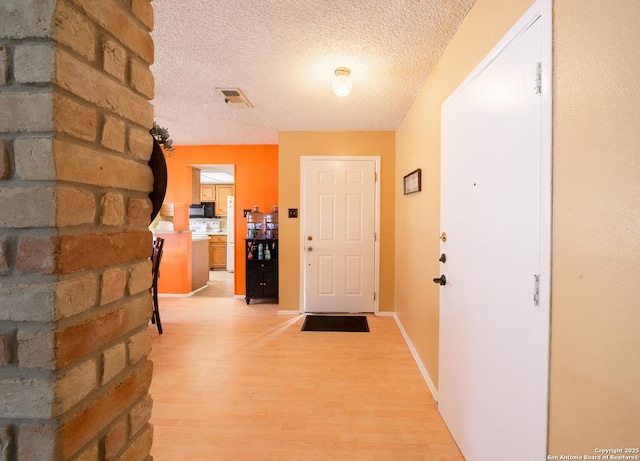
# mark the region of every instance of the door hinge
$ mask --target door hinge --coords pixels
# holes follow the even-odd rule
[[[538,274],[534,274],[534,285],[533,300],[534,306],[539,306],[540,290],[540,275]]]
[[[376,292],[374,292],[373,295],[373,300],[376,301]]]
[[[541,83],[542,85],[542,75],[541,62],[537,62],[536,65],[536,78],[535,83],[536,81],[536,85],[534,88],[536,94],[541,94],[542,90]]]
[[[377,172],[374,172],[374,182],[377,182]]]
[[[377,233],[374,233],[374,242],[378,241],[377,240]]]

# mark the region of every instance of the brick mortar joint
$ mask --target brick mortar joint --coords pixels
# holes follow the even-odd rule
[[[23,368],[16,366],[12,366],[10,367],[3,367],[0,371],[0,380],[9,379],[25,379],[48,380],[54,381],[57,376],[55,371],[38,368]]]
[[[77,326],[105,315],[122,305],[136,300],[145,296],[152,296],[149,292],[144,291],[133,295],[126,295],[122,298],[101,306],[97,305],[89,309],[70,317],[61,318],[54,322],[57,328],[54,332],[62,332],[70,328]],[[125,332],[121,335],[105,344],[99,349],[100,353],[112,347],[120,342],[124,339],[128,339],[135,334],[139,333],[148,326],[145,323],[144,328],[141,326]],[[114,268],[118,268],[118,266],[110,266],[106,269],[110,270]],[[125,267],[122,267],[122,270],[127,271],[129,264]]]
[[[91,61],[69,46],[57,41],[56,46],[68,52],[75,57],[91,65],[91,66],[104,72],[101,65],[104,58],[102,45],[105,41],[110,40],[118,44],[126,51],[128,60],[133,56],[145,63],[149,67],[152,63],[148,62],[127,44],[123,42],[120,38],[96,22],[89,16],[80,10],[80,14],[94,27],[94,36],[97,46],[97,52],[95,56],[95,61]],[[131,21],[138,27],[140,31],[151,36],[152,31],[138,19],[130,8],[125,8],[119,4],[123,9]],[[118,81],[114,76],[109,76],[116,81]],[[128,84],[127,86],[134,90]],[[106,75],[111,75],[109,74],[105,72]]]
[[[79,147],[90,149],[101,155],[107,155],[125,160],[134,162],[141,165],[148,165],[148,162],[130,155],[126,152],[122,153],[112,150],[102,145],[98,140],[94,142],[81,139],[63,132],[57,132],[53,140],[64,142]],[[101,116],[107,115],[125,122],[125,128],[130,128],[134,122],[127,119],[123,119],[117,114],[101,110]],[[143,130],[147,130],[146,128],[136,124],[137,127],[139,127]],[[55,159],[56,150],[54,147],[53,153]],[[108,187],[100,186],[106,189],[110,189]],[[151,154],[151,149],[149,152],[149,157]],[[99,131],[102,132],[102,126]],[[120,189],[124,191],[128,189]],[[101,124],[104,124],[103,119]],[[71,181],[64,181],[72,183]]]
[[[66,6],[74,11],[81,16],[94,27],[96,31],[106,31],[100,24],[96,23],[94,19],[89,15],[84,12],[82,8],[78,7],[73,1],[67,1]],[[122,2],[115,2],[115,7],[119,8],[132,20],[137,23],[140,28],[144,30],[152,31],[139,20],[134,13],[129,1],[127,1],[126,4]],[[58,27],[54,22],[53,30],[55,35],[55,31]]]
[[[104,124],[104,118],[108,116],[125,123],[125,128],[131,128],[133,127],[148,131],[151,127],[145,127],[134,121],[126,118],[116,112],[97,107],[90,102],[54,83],[54,96],[59,95],[85,108],[98,111],[98,116],[101,125]],[[54,133],[56,139],[73,141],[87,146],[91,146],[102,149],[112,153],[115,152],[103,147],[98,140],[94,141],[87,141],[62,131],[58,131]],[[131,86],[121,85],[132,91],[140,95]],[[131,158],[126,156],[124,158]]]
[[[152,362],[147,358],[133,364],[127,364],[124,369],[108,382],[103,385],[98,384],[92,393],[88,395],[69,408],[62,414],[53,417],[63,419],[65,415],[74,415],[91,406],[92,403],[102,401],[111,391],[115,390],[125,381],[137,373],[144,374],[147,367],[152,366]],[[149,394],[150,382],[146,387],[146,392],[141,392],[140,396],[136,399],[128,406],[122,409],[121,413],[113,420],[107,423],[103,428],[104,434],[124,415],[128,415],[139,403],[144,401]],[[80,361],[86,360],[83,357]],[[76,363],[79,361],[75,361],[71,363]]]
[[[26,180],[19,178],[12,178],[12,179],[4,181],[0,184],[0,188],[4,189],[21,188],[27,188],[31,189],[36,188],[54,188],[58,186],[58,181],[54,180]]]
[[[0,85],[0,94],[25,94],[32,95],[36,94],[38,95],[50,93],[56,85],[52,82],[42,82],[38,83],[27,84],[19,83],[10,83],[6,85]]]
[[[56,44],[56,39],[52,37],[22,37],[20,38],[10,38],[0,39],[0,46],[6,46],[38,44],[47,43],[52,44]]]
[[[117,227],[105,226],[94,223],[89,224],[65,227],[52,228],[57,230],[56,237],[79,237],[104,235],[109,236],[115,236],[124,233],[136,233],[147,232],[152,233],[147,227],[135,227],[125,226]],[[133,260],[129,262],[132,263],[139,262],[139,260]],[[98,200],[103,193],[99,193],[97,196]],[[149,247],[149,252],[151,255],[151,247]]]
[[[61,43],[57,44],[56,51],[63,51],[72,57],[101,73],[104,77],[125,88],[133,93],[146,99],[148,97],[139,91],[134,85],[131,78],[131,66],[130,61],[135,58],[144,63],[150,69],[151,64],[146,62],[145,60],[123,44],[115,36],[97,36],[101,43],[107,40],[112,40],[123,46],[126,52],[126,59],[125,80],[124,82],[103,69],[104,54],[102,46],[98,47],[99,51],[96,55],[95,60],[90,60],[72,48]],[[78,96],[66,90],[54,81],[52,83],[57,92],[59,91],[75,101],[84,103],[88,107],[95,107],[95,106]],[[117,113],[100,108],[101,114],[107,114],[126,121],[149,131],[150,127],[143,127],[135,122],[130,120],[124,119]],[[56,55],[56,61],[54,65],[57,70],[57,52]]]

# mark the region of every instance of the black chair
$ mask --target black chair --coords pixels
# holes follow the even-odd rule
[[[151,319],[152,323],[156,324],[159,334],[163,334],[159,311],[158,300],[158,294],[157,290],[158,286],[159,270],[163,251],[164,239],[160,237],[155,237],[153,244],[153,250],[151,259],[152,263],[152,284],[150,291],[153,296],[153,311]]]

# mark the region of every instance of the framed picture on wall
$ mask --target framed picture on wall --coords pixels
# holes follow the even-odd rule
[[[417,169],[404,176],[403,181],[404,195],[412,193],[421,191],[421,169]]]

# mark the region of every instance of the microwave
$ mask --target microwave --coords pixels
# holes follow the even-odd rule
[[[215,202],[204,202],[199,204],[193,204],[189,206],[189,218],[198,218],[207,219],[214,218]]]

